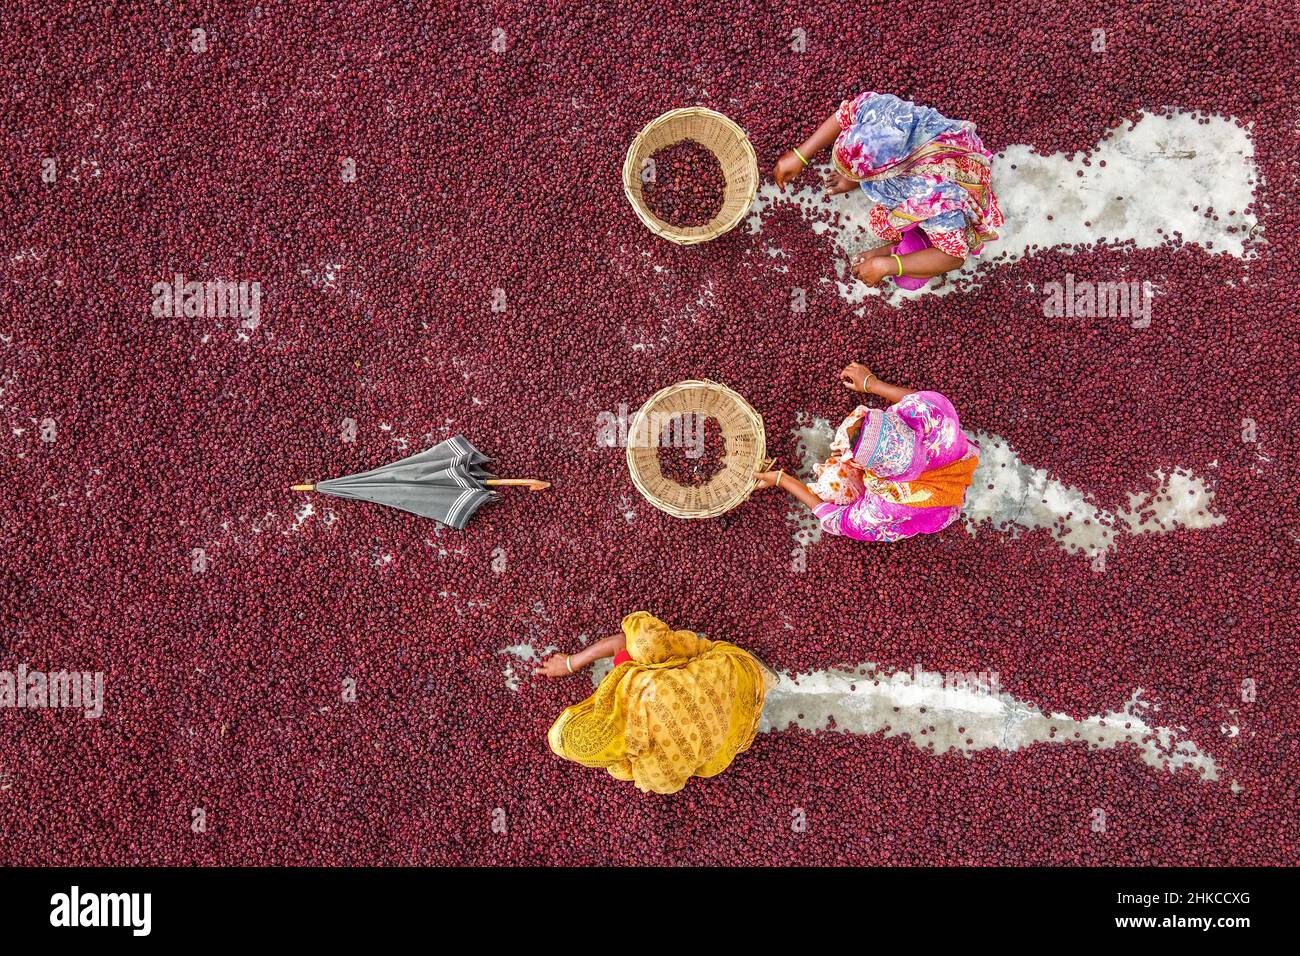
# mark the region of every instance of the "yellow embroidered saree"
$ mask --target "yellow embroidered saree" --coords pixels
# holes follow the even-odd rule
[[[719,773],[753,742],[767,690],[774,678],[755,658],[729,642],[711,641],[686,630],[673,630],[648,612],[637,611],[621,622],[631,660],[613,668],[590,698],[564,711],[547,734],[550,748],[557,755],[589,767],[603,767],[617,779],[633,781],[642,791],[668,794],[680,790],[691,776],[709,777]]]

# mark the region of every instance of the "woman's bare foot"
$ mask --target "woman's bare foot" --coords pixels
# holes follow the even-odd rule
[[[830,196],[845,194],[850,192],[859,185],[851,179],[836,171],[832,170],[826,177],[824,181],[826,192]]]

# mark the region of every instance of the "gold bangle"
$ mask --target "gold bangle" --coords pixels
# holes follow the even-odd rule
[[[571,665],[571,656],[566,655],[566,667],[569,673],[573,674],[574,672]]]
[[[810,164],[809,160],[803,156],[800,150],[796,147],[792,147],[792,151],[801,161],[805,167],[809,166]]]
[[[902,277],[903,273],[903,266],[902,261],[900,256],[896,254],[891,254],[891,257],[895,259],[898,265],[898,270],[897,275]]]

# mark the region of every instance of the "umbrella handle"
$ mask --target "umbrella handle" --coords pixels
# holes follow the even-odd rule
[[[483,484],[487,486],[508,486],[525,487],[534,492],[544,490],[552,486],[549,482],[533,479],[484,479]]]
[[[316,487],[315,484],[306,483],[304,484],[295,484],[291,486],[291,491],[306,492],[314,491]]]

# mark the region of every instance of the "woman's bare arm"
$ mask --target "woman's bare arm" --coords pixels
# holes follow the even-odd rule
[[[843,369],[840,376],[841,384],[852,391],[865,394],[871,394],[883,398],[892,404],[899,401],[916,390],[890,384],[883,381],[862,364],[855,362]]]
[[[896,403],[907,395],[917,391],[914,389],[910,389],[884,382],[873,376],[867,387],[867,393],[879,396],[892,404]]]
[[[812,510],[824,503],[817,495],[802,482],[793,476],[780,471],[759,471],[755,475],[759,488],[779,488],[785,491]]]
[[[797,147],[798,153],[802,153],[802,158],[793,150],[786,151],[778,160],[772,175],[783,192],[786,184],[794,180],[802,171],[806,160],[810,165],[818,153],[834,143],[840,132],[840,125],[836,114],[833,114],[818,127],[816,131]]]
[[[964,264],[965,259],[953,256],[937,248],[928,248],[900,256],[903,268],[903,275],[915,278],[929,278],[940,275],[958,268]]]
[[[837,113],[832,113],[817,129],[814,133],[799,146],[800,151],[811,162],[816,155],[834,143],[841,131]]]
[[[626,647],[626,637],[621,632],[602,639],[571,655],[557,654],[552,655],[543,662],[541,667],[534,670],[533,674],[551,677],[565,676],[571,673],[575,673],[599,659],[614,656]]]

